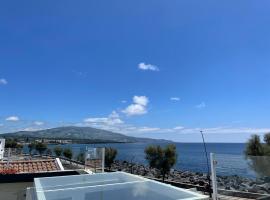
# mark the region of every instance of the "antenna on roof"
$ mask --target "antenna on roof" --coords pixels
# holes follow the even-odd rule
[[[207,177],[209,186],[207,187],[209,188],[207,188],[211,199],[212,195],[211,188],[211,186],[210,171],[209,162],[207,150],[205,141],[203,131],[201,130],[200,132],[201,134],[204,146],[204,150],[207,163],[207,169],[208,173]]]

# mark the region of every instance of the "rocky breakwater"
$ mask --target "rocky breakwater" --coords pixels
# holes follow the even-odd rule
[[[235,175],[236,176],[218,176],[217,179],[218,189],[230,190],[242,192],[258,193],[263,194],[270,194],[270,178],[257,178],[256,180]],[[177,170],[171,170],[171,174],[166,177],[166,180],[171,181],[203,187],[207,187],[208,183],[207,174],[198,172],[183,171]],[[122,171],[139,175],[151,178],[157,178],[161,179],[161,175],[159,170],[151,168],[147,166],[140,164],[132,164],[126,161],[115,161],[112,166],[111,170],[118,171]]]
[[[253,179],[242,177],[235,175],[233,176],[218,176],[217,178],[218,188],[221,189],[230,190],[234,190],[244,192],[256,193],[265,194],[270,194],[270,179],[266,177],[265,178],[261,178]]]

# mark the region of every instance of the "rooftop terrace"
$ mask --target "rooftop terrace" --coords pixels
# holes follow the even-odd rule
[[[174,187],[170,185],[161,183],[134,175],[129,174],[122,172],[115,172],[113,173],[107,173],[88,175],[67,176],[44,178],[35,178],[35,188],[28,188],[27,196],[27,200],[64,200],[62,199],[69,200],[117,200],[121,199],[136,200],[181,200],[179,199],[191,200],[208,199],[208,197],[200,194],[183,189]]]

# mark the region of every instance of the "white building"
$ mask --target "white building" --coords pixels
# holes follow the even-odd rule
[[[0,160],[2,160],[4,156],[5,148],[5,139],[1,139],[0,137]]]

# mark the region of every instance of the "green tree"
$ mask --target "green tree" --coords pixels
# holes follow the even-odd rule
[[[270,133],[268,133],[264,135],[264,140],[265,144],[262,144],[258,135],[252,135],[250,139],[248,141],[246,147],[245,153],[246,157],[249,161],[249,164],[250,168],[254,170],[258,175],[263,176],[270,176],[270,167],[269,169],[270,163]]]
[[[5,147],[8,148],[17,148],[18,144],[16,139],[12,139],[8,138],[5,143]]]
[[[113,148],[109,147],[110,148],[105,148],[105,166],[109,168],[110,171],[111,169],[111,167],[117,155],[117,150]]]
[[[41,156],[47,149],[47,145],[43,143],[39,142],[35,145],[35,148],[39,153]]]
[[[163,182],[164,182],[165,178],[166,175],[169,174],[171,169],[175,164],[177,160],[176,146],[174,144],[170,144],[163,148],[161,146],[157,145],[158,146],[151,145],[145,148],[145,158],[148,162],[150,167],[158,169],[160,172],[161,173]]]
[[[250,162],[248,163],[250,168],[254,170],[259,176],[264,177],[270,177],[270,157],[268,156],[249,156],[248,158]]]
[[[62,147],[61,146],[57,146],[54,148],[54,152],[57,157],[60,157],[62,155],[63,151]]]
[[[72,150],[70,148],[66,148],[65,150],[64,148],[63,154],[66,158],[71,159],[73,155]]]
[[[17,152],[18,154],[22,154],[23,150],[23,145],[21,144],[17,144],[16,146]]]
[[[265,145],[269,145],[270,147],[270,133],[268,133],[264,135],[264,142],[267,144]]]
[[[85,161],[85,154],[83,153],[79,153],[76,158],[76,160],[82,163],[86,162]]]
[[[47,155],[51,156],[52,154],[52,150],[48,148],[46,152]]]
[[[263,145],[261,144],[260,137],[257,135],[252,135],[250,139],[248,141],[246,146],[245,155],[248,156],[262,156],[264,154]]]
[[[32,151],[34,150],[36,146],[35,142],[32,142],[28,144],[29,154],[32,155]]]

